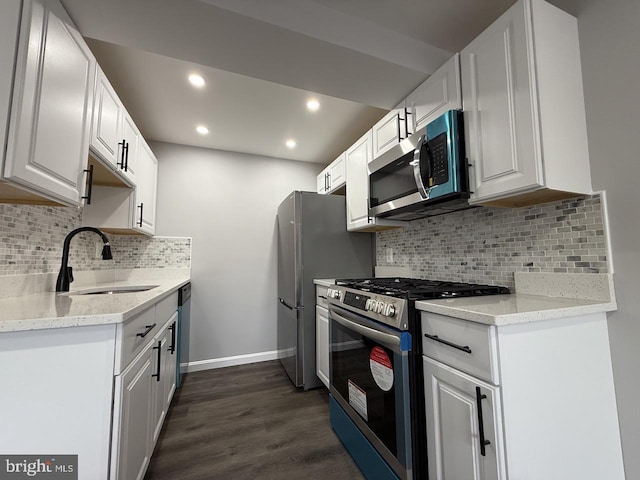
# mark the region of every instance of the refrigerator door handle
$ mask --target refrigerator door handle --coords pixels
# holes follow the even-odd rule
[[[296,308],[291,306],[285,301],[281,298],[279,298],[279,302],[287,308],[291,310],[296,310]]]

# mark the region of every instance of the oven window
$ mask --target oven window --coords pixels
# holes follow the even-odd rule
[[[370,175],[370,189],[371,207],[379,205],[395,199],[400,198],[418,191],[414,177],[413,168],[410,164],[413,160],[414,151],[411,151],[400,158]]]
[[[400,375],[394,371],[394,365],[401,364],[399,355],[370,339],[348,329],[337,322],[332,320],[331,329],[331,383],[337,392],[367,424],[372,431],[394,456],[397,456],[396,407],[396,382],[401,381]]]

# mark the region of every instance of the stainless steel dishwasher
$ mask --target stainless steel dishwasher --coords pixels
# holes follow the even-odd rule
[[[190,325],[191,283],[189,283],[179,289],[178,306],[178,340],[177,344],[178,348],[178,364],[176,370],[176,388],[180,385],[182,373],[185,373],[189,358]]]

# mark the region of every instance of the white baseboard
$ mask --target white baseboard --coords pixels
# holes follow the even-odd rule
[[[196,361],[180,365],[181,371],[184,373],[234,366],[266,361],[274,360],[279,358],[278,351],[271,351],[248,354],[212,359]]]

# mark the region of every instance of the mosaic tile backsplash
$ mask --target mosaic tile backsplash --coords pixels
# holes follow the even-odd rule
[[[581,197],[529,207],[514,209],[481,207],[414,221],[407,228],[384,231],[376,234],[376,247],[377,265],[409,267],[414,277],[438,280],[482,283],[514,287],[513,272],[608,273],[606,241],[601,200],[599,195]],[[394,261],[387,261],[391,252]]]
[[[19,275],[37,273],[53,273],[59,270],[61,261],[63,241],[68,232],[81,225],[81,209],[65,207],[35,206],[0,204],[0,275]],[[170,268],[189,268],[191,257],[191,238],[154,237],[107,234],[111,245],[113,260],[103,261],[96,254],[96,245],[102,243],[94,233],[83,233],[73,238],[71,243],[69,265],[77,271],[111,269]]]

